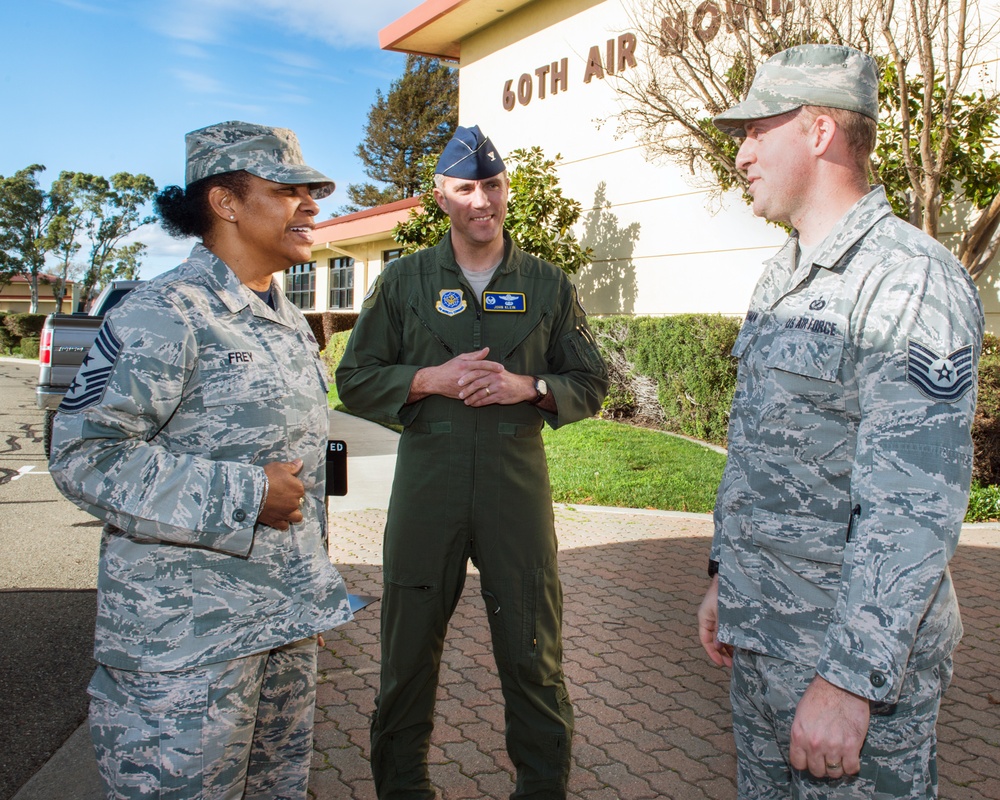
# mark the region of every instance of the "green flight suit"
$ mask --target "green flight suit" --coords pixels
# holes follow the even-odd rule
[[[550,490],[541,433],[543,420],[555,427],[592,416],[599,410],[607,389],[607,372],[572,283],[559,269],[516,248],[505,233],[505,258],[481,298],[475,298],[456,263],[450,240],[390,264],[369,292],[336,375],[341,400],[352,410],[398,419],[403,425],[385,533],[381,687],[372,724],[372,766],[379,798],[434,798],[426,766],[439,668],[447,625],[461,595],[469,557],[479,570],[505,702],[507,749],[518,773],[514,798],[565,798],[574,718],[562,671],[562,600]],[[436,394],[409,405],[405,402],[416,371],[485,347],[510,372],[544,378],[559,410],[553,415],[529,403],[475,407]]]

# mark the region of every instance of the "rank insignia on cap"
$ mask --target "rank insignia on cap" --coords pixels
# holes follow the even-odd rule
[[[439,295],[440,299],[436,305],[436,310],[440,313],[450,316],[456,315],[464,311],[467,307],[467,303],[464,298],[462,289],[446,289],[440,291]]]
[[[116,337],[109,323],[105,323],[100,329],[94,345],[83,361],[59,408],[62,412],[76,412],[95,404],[101,399],[109,381],[114,365],[122,348],[122,344]]]
[[[483,306],[485,311],[498,312],[505,312],[524,313],[526,309],[525,293],[511,293],[485,292],[483,296]]]
[[[919,391],[932,400],[944,402],[954,402],[962,398],[973,385],[973,349],[971,344],[959,349],[944,358],[928,348],[913,341],[909,341],[907,351],[907,380],[917,387]]]

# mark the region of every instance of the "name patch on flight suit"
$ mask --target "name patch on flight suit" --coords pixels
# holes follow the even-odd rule
[[[446,289],[439,292],[439,300],[435,307],[437,311],[448,316],[454,316],[464,311],[467,307],[467,303],[464,298],[462,289]]]
[[[526,298],[524,293],[512,293],[484,292],[483,297],[483,307],[485,311],[502,312],[524,313],[526,309]]]

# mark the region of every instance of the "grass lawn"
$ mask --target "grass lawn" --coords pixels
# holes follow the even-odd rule
[[[591,419],[569,425],[556,431],[546,427],[543,431],[553,495],[555,502],[647,509],[671,510],[710,513],[714,505],[716,492],[723,470],[726,456],[695,443],[656,431],[611,421]]]

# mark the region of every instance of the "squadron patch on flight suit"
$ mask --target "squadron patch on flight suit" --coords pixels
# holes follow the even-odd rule
[[[907,350],[907,380],[917,387],[920,392],[932,400],[946,402],[956,402],[973,386],[973,345],[965,346],[944,357],[924,346],[909,340]]]
[[[437,311],[448,316],[454,316],[464,311],[467,307],[467,303],[464,298],[462,289],[447,289],[439,291],[439,300],[435,307]]]
[[[514,293],[484,292],[483,297],[483,307],[485,311],[498,312],[505,312],[524,313],[526,310],[526,297],[524,293]]]
[[[106,322],[101,328],[91,350],[85,357],[64,398],[59,407],[59,411],[74,412],[82,410],[97,403],[102,397],[109,381],[114,366],[122,348],[122,343],[115,335],[110,323]]]

